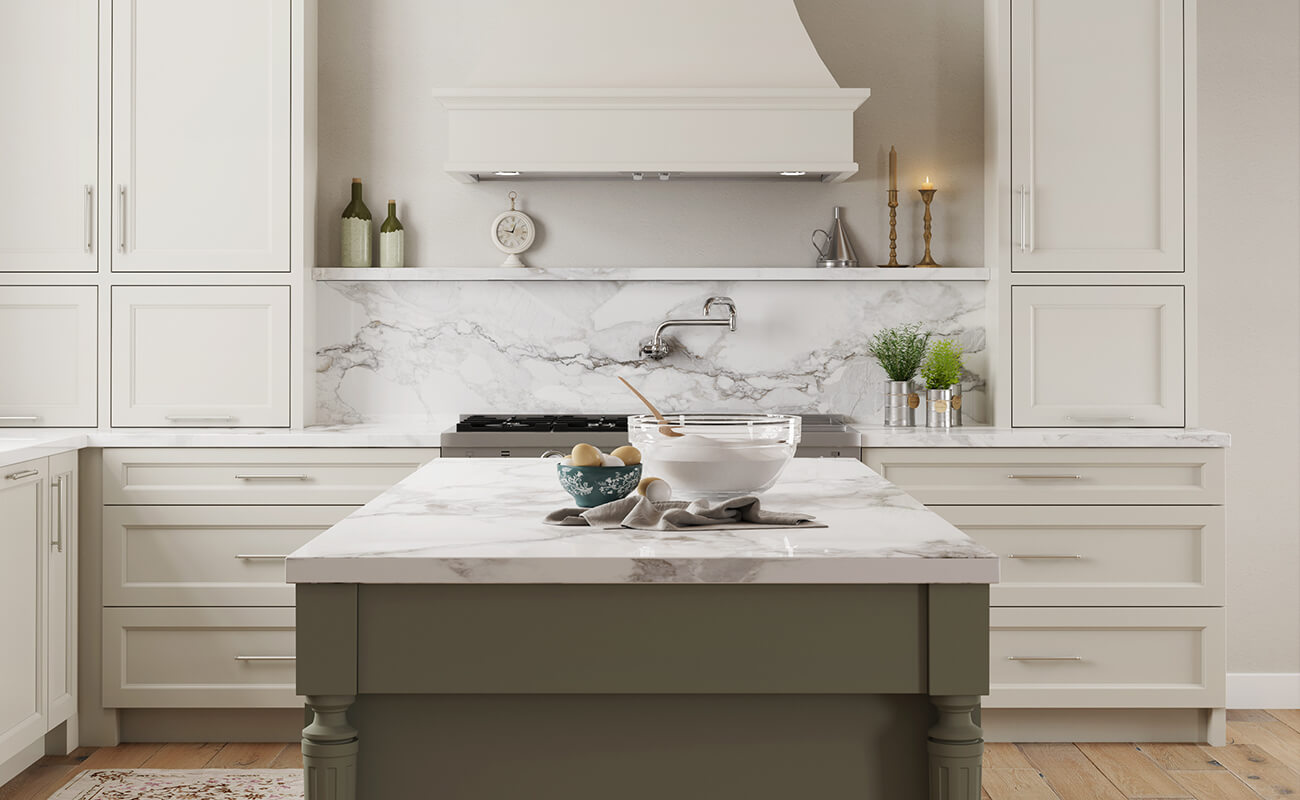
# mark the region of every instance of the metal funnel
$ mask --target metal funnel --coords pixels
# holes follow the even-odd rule
[[[831,268],[857,267],[859,263],[846,228],[841,218],[841,208],[837,206],[834,210],[834,218],[829,232],[819,229],[813,232],[812,241],[818,253],[817,266]],[[825,238],[824,245],[817,245],[816,236],[820,232]]]

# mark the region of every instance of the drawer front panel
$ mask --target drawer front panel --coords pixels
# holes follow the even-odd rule
[[[295,694],[295,643],[293,608],[246,609],[212,608],[106,608],[103,613],[103,694],[105,707],[140,708],[297,707],[302,704]]]
[[[116,448],[103,450],[105,505],[279,505],[288,504],[353,506],[366,503],[438,455],[437,449],[283,448],[188,448],[184,449]]]
[[[934,511],[1001,557],[1001,582],[991,588],[991,604],[998,606],[1218,606],[1224,603],[1224,511],[1220,506],[1152,507],[936,506]]]
[[[1184,448],[1100,448],[1088,449],[1022,448],[883,448],[864,451],[867,464],[925,504],[965,505],[1068,505],[1072,504],[1135,505],[1220,505],[1224,498],[1224,453],[1218,449]]]
[[[103,597],[106,606],[294,606],[294,586],[285,583],[284,557],[350,513],[355,506],[306,507],[302,506],[264,507],[197,506],[193,507],[117,506],[104,509],[103,548]]]
[[[1220,609],[1182,608],[1076,608],[1072,609],[1002,608],[990,611],[990,694],[985,706],[994,708],[1147,707],[1223,707],[1225,698],[1224,610]]]

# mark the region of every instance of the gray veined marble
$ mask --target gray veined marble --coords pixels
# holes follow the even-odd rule
[[[317,382],[318,420],[327,423],[427,419],[438,414],[479,412],[633,412],[641,409],[614,377],[625,375],[665,410],[780,411],[838,413],[868,423],[879,418],[886,376],[864,350],[871,334],[884,327],[917,320],[939,335],[959,338],[967,352],[966,413],[973,422],[984,419],[984,285],[977,282],[608,282],[356,282],[320,283]],[[682,347],[661,362],[643,361],[637,349],[663,319],[697,315],[705,297],[724,294],[736,300],[740,324],[735,334],[708,329],[673,331]]]
[[[287,580],[297,583],[989,583],[998,580],[998,557],[861,463],[847,459],[794,460],[775,487],[762,495],[765,508],[813,514],[826,528],[656,532],[625,529],[612,530],[546,525],[545,512],[571,504],[555,479],[554,462],[530,459],[441,459],[432,462],[288,557]]]

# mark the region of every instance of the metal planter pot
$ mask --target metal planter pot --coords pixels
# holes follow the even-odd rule
[[[950,410],[952,398],[951,389],[926,389],[926,428],[950,428]]]
[[[884,425],[890,427],[911,427],[916,425],[915,410],[920,405],[920,398],[913,390],[911,380],[907,381],[888,381],[886,384],[884,414]]]

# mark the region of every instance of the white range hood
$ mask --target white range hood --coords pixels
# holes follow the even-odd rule
[[[541,178],[617,178],[645,180],[703,178],[841,181],[858,171],[853,158],[853,112],[869,97],[869,89],[840,89],[812,46],[792,0],[499,0],[493,3],[465,0],[458,23],[467,31],[490,32],[491,43],[471,72],[473,88],[438,89],[433,93],[449,114],[447,173],[462,181]]]

